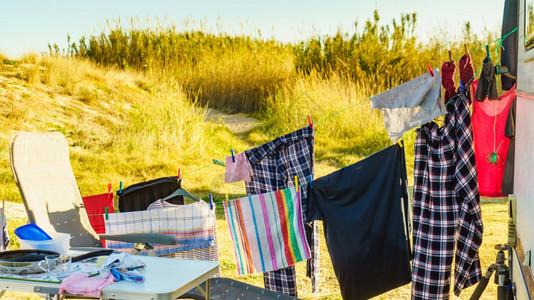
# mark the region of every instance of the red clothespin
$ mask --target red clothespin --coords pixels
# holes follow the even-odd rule
[[[430,65],[431,64],[427,64],[427,67],[432,77],[434,77],[434,74],[432,69]]]
[[[313,123],[312,123],[310,115],[307,115],[309,126],[309,128],[313,128]]]
[[[180,178],[181,178],[181,168],[178,169],[178,173],[177,177]]]
[[[108,183],[108,199],[113,199],[112,184],[110,183]]]

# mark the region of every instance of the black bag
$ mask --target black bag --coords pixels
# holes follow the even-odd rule
[[[148,181],[135,184],[128,187],[117,193],[119,197],[119,211],[124,212],[146,210],[150,204],[171,194],[178,189],[181,188],[181,179],[176,176],[172,176],[168,177],[164,177]],[[173,204],[182,205],[184,204],[183,196],[177,196],[167,200],[169,202]]]

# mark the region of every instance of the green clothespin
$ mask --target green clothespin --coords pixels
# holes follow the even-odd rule
[[[224,166],[225,166],[225,163],[223,161],[215,159],[213,159],[213,163],[217,165]]]
[[[109,217],[108,212],[108,208],[106,205],[105,210],[105,220],[108,220],[108,215]]]
[[[488,59],[490,58],[489,45],[486,45],[485,47]]]

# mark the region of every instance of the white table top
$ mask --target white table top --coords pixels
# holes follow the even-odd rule
[[[124,280],[116,282],[102,290],[102,297],[106,298],[125,299],[175,299],[179,296],[205,281],[218,272],[219,263],[211,261],[185,260],[173,258],[138,256],[146,265],[147,267],[138,271],[145,277],[145,283],[135,283],[124,281]]]
[[[134,283],[123,280],[116,282],[102,290],[101,298],[128,299],[174,299],[202,283],[218,272],[219,263],[212,261],[186,260],[173,258],[159,257],[136,256],[146,264],[146,268],[138,270],[145,278],[145,283]],[[0,290],[7,290],[45,293],[57,293],[59,285],[58,283],[35,282],[22,280],[17,280],[0,278]]]

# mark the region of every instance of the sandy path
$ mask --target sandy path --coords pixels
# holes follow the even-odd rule
[[[260,121],[254,118],[241,114],[227,114],[213,108],[209,108],[206,114],[204,119],[207,121],[212,121],[216,123],[223,124],[233,133],[237,135],[241,135],[246,133],[261,123]]]

